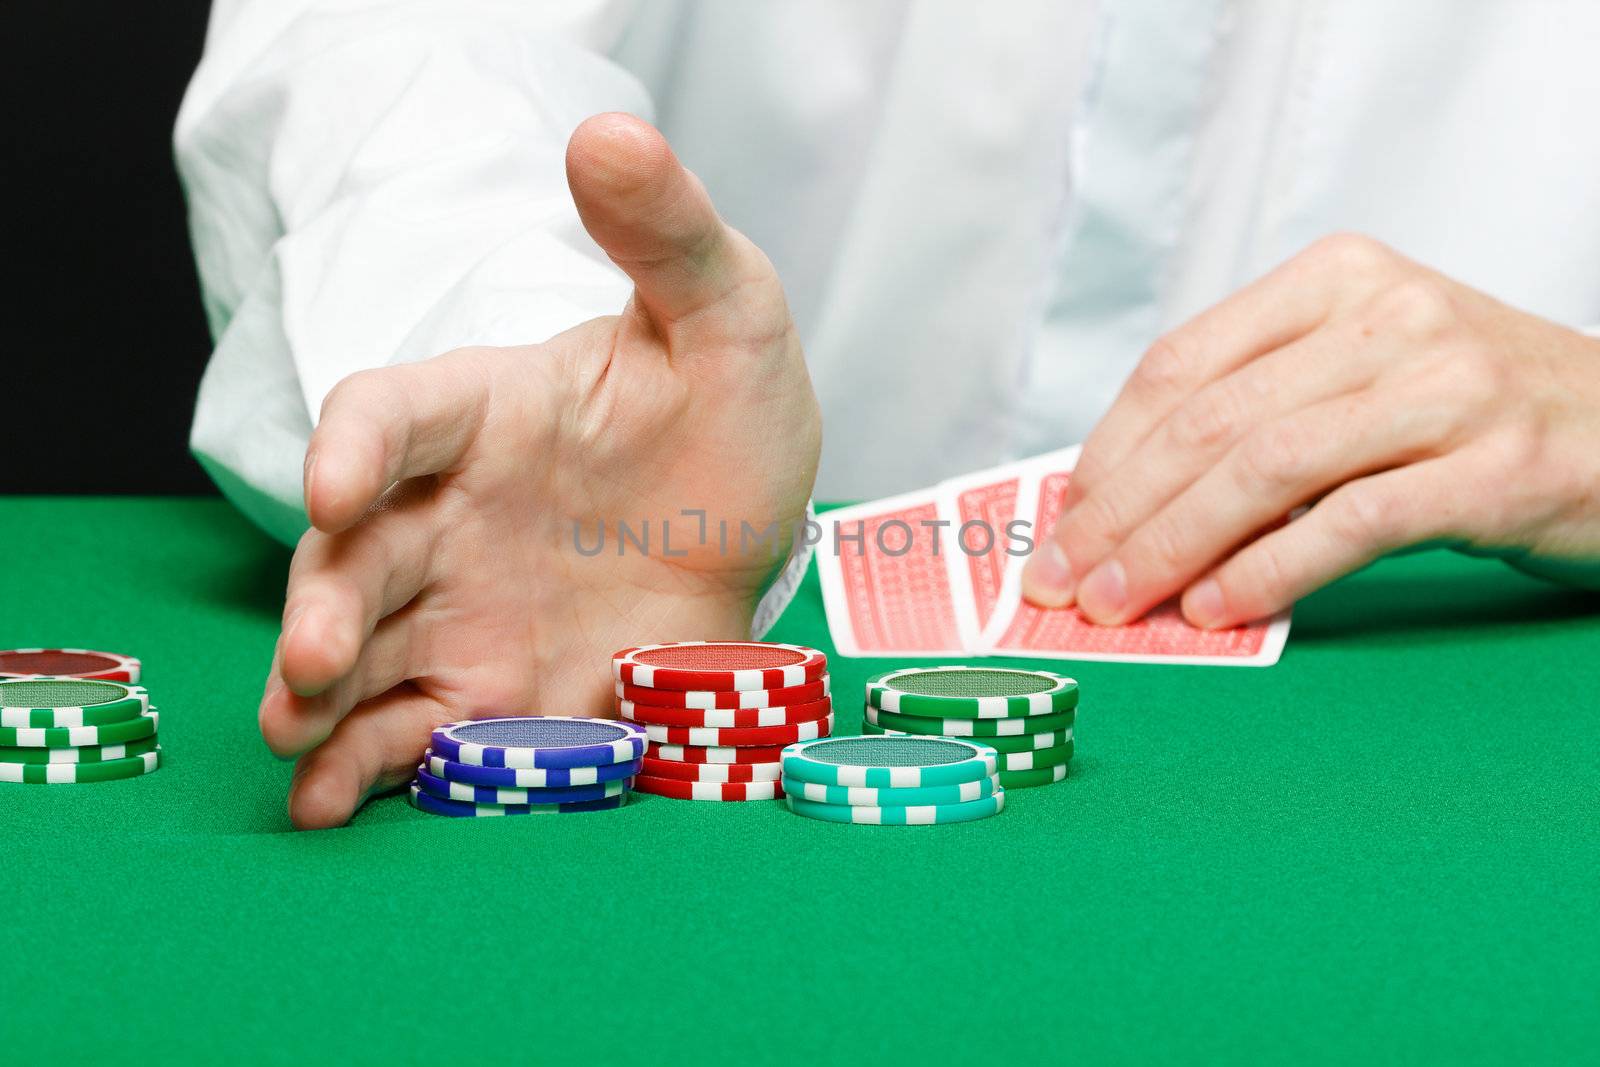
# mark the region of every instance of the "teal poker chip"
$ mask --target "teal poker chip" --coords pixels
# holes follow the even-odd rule
[[[895,788],[832,786],[783,778],[781,782],[785,794],[812,802],[843,806],[886,807],[957,804],[982,799],[996,792],[999,780],[992,776],[975,781],[949,785]]]
[[[796,780],[825,785],[880,788],[910,788],[974,782],[995,775],[999,766],[996,751],[986,745],[952,738],[899,735],[818,739],[786,746],[780,754],[783,776]]]
[[[952,665],[948,666],[904,668],[875,675],[866,682],[866,704],[882,710],[900,714],[940,718],[999,719],[1057,714],[1077,707],[1079,695],[1076,680],[1045,670]]]
[[[934,825],[973,821],[997,814],[1004,809],[1005,790],[1001,787],[988,797],[960,803],[893,807],[852,806],[819,803],[789,795],[785,802],[793,813],[815,819],[843,823],[870,825]]]

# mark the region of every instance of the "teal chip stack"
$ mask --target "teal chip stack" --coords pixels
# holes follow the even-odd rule
[[[878,825],[925,825],[973,821],[1001,812],[1006,796],[997,776],[997,751],[973,740],[909,735],[829,738],[792,744],[783,750],[781,783],[789,809],[797,814],[829,822]]]
[[[999,784],[1008,789],[1052,784],[1064,780],[1074,753],[1074,725],[1079,696],[1077,681],[1049,671],[955,665],[898,669],[877,675],[867,680],[863,731],[869,735],[910,735],[970,739],[997,751]]]
[[[143,775],[160,768],[162,752],[156,738],[159,716],[143,686],[122,682],[64,677],[25,677],[0,680],[0,782],[39,784],[68,784],[113,781]]]

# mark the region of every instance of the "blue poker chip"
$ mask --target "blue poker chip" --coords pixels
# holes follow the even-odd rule
[[[572,716],[523,716],[463,721],[444,725],[432,732],[432,751],[447,760],[475,766],[538,769],[598,766],[635,761],[644,754],[647,736],[645,729],[633,723]]]
[[[633,777],[642,771],[642,760],[586,767],[539,769],[477,766],[447,760],[433,752],[430,747],[424,755],[424,765],[433,776],[449,781],[484,787],[521,789],[536,788],[565,788],[603,783]]]
[[[409,789],[410,802],[416,808],[427,813],[451,817],[484,817],[591,812],[611,810],[622,807],[627,801],[630,794],[625,791],[618,796],[585,802],[550,804],[501,805],[458,801],[443,799],[421,790],[418,785],[414,784]]]
[[[619,779],[608,782],[573,787],[497,788],[454,782],[431,774],[425,766],[418,766],[416,782],[421,790],[438,798],[458,801],[504,805],[548,804],[594,801],[619,796],[630,787],[629,779]]]

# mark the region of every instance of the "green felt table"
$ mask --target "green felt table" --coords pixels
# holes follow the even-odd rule
[[[290,770],[259,741],[254,709],[272,649],[288,557],[216,500],[0,500],[0,646],[62,644],[125,650],[144,658],[168,762],[154,776],[93,786],[0,786],[1,895],[9,902],[0,1047],[10,1064],[83,1061],[439,1063],[685,1061],[755,1063],[1158,1061],[1580,1061],[1600,1044],[1600,605],[1592,598],[1542,585],[1494,563],[1437,552],[1383,562],[1304,601],[1282,662],[1270,670],[1079,664],[1078,756],[1064,784],[1014,792],[1000,817],[966,825],[912,828],[843,827],[795,817],[775,802],[719,805],[642,797],[618,812],[572,817],[464,821],[423,816],[392,795],[369,803],[344,830],[290,833],[283,802]],[[772,636],[829,648],[814,577]],[[833,660],[840,733],[858,732],[860,684],[882,661]]]

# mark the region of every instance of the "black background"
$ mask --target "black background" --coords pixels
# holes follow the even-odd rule
[[[208,4],[203,0],[144,2],[4,0],[0,4],[0,121],[3,125],[4,216],[0,232],[7,270],[4,343],[5,413],[0,419],[0,493],[189,493],[213,491],[185,444],[197,386],[210,348],[187,238],[183,201],[172,160],[171,129],[184,88],[201,54]]]

